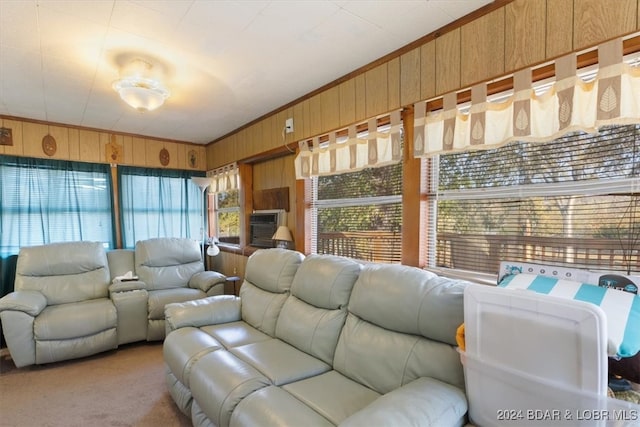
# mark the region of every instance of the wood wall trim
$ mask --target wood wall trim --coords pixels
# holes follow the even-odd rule
[[[420,229],[420,215],[414,214],[420,211],[420,207],[421,159],[417,159],[413,157],[414,117],[414,112],[413,108],[405,108],[402,113],[402,120],[404,131],[403,176],[402,209],[402,238],[401,263],[405,265],[415,266],[419,266],[420,243],[420,233],[415,232]]]
[[[250,216],[252,212],[253,202],[253,166],[246,164],[238,164],[239,174],[241,180],[240,187],[241,188],[240,195],[240,230],[241,230],[239,246],[243,248],[249,246],[250,224]]]
[[[119,192],[117,167],[112,166],[110,169],[111,173],[112,182],[113,212],[113,224],[115,232],[115,238],[116,248],[123,248],[120,215]]]
[[[0,154],[39,158],[50,158],[61,160],[122,166],[135,166],[173,170],[205,171],[207,164],[207,148],[201,144],[191,144],[149,137],[137,137],[104,131],[98,131],[76,126],[58,125],[21,118],[7,118],[8,116],[0,115],[0,124],[13,130],[13,146],[0,146]],[[54,137],[57,143],[57,150],[49,156],[42,149],[42,138],[49,134]],[[163,165],[159,155],[164,150],[168,153],[169,163]]]
[[[311,180],[303,180],[296,180],[295,186],[295,190],[297,197],[295,197],[295,213],[296,217],[295,234],[295,249],[302,253],[309,253],[311,245],[311,231],[310,210],[306,208],[309,204],[307,198],[311,193]]]
[[[0,119],[4,119],[44,125],[48,126],[61,127],[69,129],[81,130],[102,133],[146,139],[164,142],[169,142],[183,144],[198,147],[202,147],[205,145],[196,143],[157,137],[152,137],[147,135],[143,135],[123,132],[118,132],[102,129],[76,125],[54,122],[49,122],[41,120],[26,118],[4,115],[0,115]]]

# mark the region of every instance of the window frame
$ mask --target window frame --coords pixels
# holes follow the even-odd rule
[[[210,223],[209,224],[209,231],[210,235],[215,236],[219,242],[230,246],[239,247],[242,232],[241,221],[241,205],[240,207],[241,192],[241,188],[234,188],[232,189],[210,193],[209,202],[210,209],[209,214]],[[222,239],[237,238],[237,243],[221,240],[220,233],[220,215],[226,213],[233,213],[237,214],[238,220],[238,236],[226,236]],[[226,193],[230,191],[237,191],[238,193],[237,197],[238,203],[236,206],[228,207],[219,207],[219,195],[222,193]]]
[[[150,168],[131,166],[118,166],[118,189],[121,238],[123,248],[133,248],[138,240],[161,237],[175,237],[188,238],[202,242],[202,220],[206,208],[207,198],[202,196],[202,190],[190,179],[195,176],[204,177],[206,173],[197,171]],[[158,229],[158,233],[153,234],[140,231],[139,226],[135,231],[133,238],[129,238],[127,224],[129,213],[125,199],[129,193],[124,188],[124,176],[132,176],[162,179],[172,179],[180,180],[179,185],[185,192],[182,196],[188,199],[193,197],[194,205],[187,210],[172,208],[170,214],[178,212],[180,217],[185,216],[180,219],[179,232],[166,235]],[[148,222],[148,205],[145,205],[144,214]],[[162,209],[158,211],[158,218],[163,218]],[[174,202],[176,198],[166,197],[170,201]],[[134,207],[134,217],[139,209]],[[205,231],[207,226],[205,216],[204,221]],[[195,204],[199,205],[196,212]],[[135,190],[131,194],[135,194]]]
[[[319,180],[324,177],[313,176],[307,180],[310,182],[309,201],[307,207],[307,217],[310,221],[309,228],[310,235],[308,239],[309,244],[308,251],[312,253],[318,253],[318,220],[319,210],[328,208],[371,207],[394,204],[399,205],[400,211],[398,221],[398,231],[393,233],[400,240],[392,246],[398,246],[388,255],[384,255],[373,249],[370,254],[355,258],[364,261],[371,261],[395,263],[400,263],[402,258],[402,218],[403,202],[402,185],[397,194],[380,196],[374,195],[365,195],[361,197],[353,197],[326,199],[318,199]],[[333,250],[329,252],[325,249],[321,252],[344,256],[363,255],[364,251],[346,249],[343,245],[340,250],[341,244],[336,242]],[[366,168],[349,172],[349,174],[358,174],[371,169],[376,169],[396,167],[400,168],[401,180],[404,175],[404,162],[400,162],[370,168]],[[356,247],[363,245],[357,242],[367,237],[357,237],[358,232],[352,232],[352,236],[346,236],[345,241],[351,240]],[[379,133],[391,130],[391,125],[385,122],[376,128]],[[356,136],[365,141],[369,130],[363,130]],[[404,132],[400,131],[401,147],[403,147]],[[346,136],[341,136],[337,140],[346,139]],[[338,173],[332,176],[343,175],[346,173]],[[325,142],[321,146],[326,146],[329,142]],[[368,238],[369,244],[372,239]]]
[[[638,196],[633,189],[638,187],[640,176],[634,166],[634,160],[627,160],[628,166],[632,168],[630,177],[626,178],[612,177],[605,175],[597,180],[570,181],[534,184],[480,187],[462,190],[439,190],[439,181],[438,170],[440,166],[440,156],[434,156],[431,177],[424,175],[422,179],[426,181],[428,190],[427,199],[430,209],[433,213],[429,221],[433,224],[438,223],[440,202],[448,200],[492,200],[491,196],[497,196],[506,200],[510,196],[515,197],[522,194],[521,200],[528,200],[537,197],[547,197],[551,196],[566,197],[588,197],[592,194],[610,195],[629,193],[632,197],[629,201],[630,205],[634,204],[633,194],[635,194],[635,204],[638,205]],[[614,262],[609,266],[589,262],[588,255],[582,266],[578,258],[571,260],[573,262],[546,259],[544,253],[538,252],[538,257],[514,259],[516,261],[551,264],[561,266],[577,266],[593,269],[614,270],[621,270]],[[442,268],[451,269],[455,271],[460,270],[436,259],[438,249],[442,250],[438,245],[438,232],[434,229],[434,234],[428,238],[428,251],[432,256],[427,259],[422,260],[427,268],[438,270]],[[635,130],[635,136],[630,142],[636,149],[640,149],[640,125],[631,125]],[[640,251],[640,236],[636,236],[636,244],[635,249],[624,248],[620,249],[630,254],[622,257],[633,256]],[[602,134],[583,134],[587,144],[591,141],[596,141]],[[633,261],[626,260],[627,264],[627,275],[634,271]],[[571,139],[572,135],[565,135],[550,142],[559,144],[568,137]],[[489,262],[496,262],[495,271],[490,274],[497,273],[498,263],[508,259],[489,259]],[[577,245],[575,241],[569,246],[570,237],[557,237],[567,241],[566,250],[572,245]],[[640,211],[634,213],[636,222],[640,217]],[[618,125],[615,129],[626,129],[625,125]],[[582,166],[582,164],[574,161],[571,165]],[[513,236],[505,234],[502,239]],[[599,206],[594,204],[590,207],[594,209]],[[634,151],[633,155],[637,158],[638,152]],[[509,149],[505,146],[498,149]]]

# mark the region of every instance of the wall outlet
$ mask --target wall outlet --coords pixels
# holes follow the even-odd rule
[[[291,133],[294,131],[293,124],[293,118],[287,118],[285,122],[285,133]]]

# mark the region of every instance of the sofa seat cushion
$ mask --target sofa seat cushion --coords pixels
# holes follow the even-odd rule
[[[326,373],[282,386],[292,397],[302,402],[331,422],[337,425],[351,415],[367,406],[381,395],[333,370]]]
[[[207,354],[194,364],[190,378],[190,385],[193,398],[192,409],[197,408],[205,414],[214,426],[228,426],[231,414],[239,402],[248,395],[264,387],[271,385],[270,381],[257,370],[226,350],[217,350]]]
[[[251,427],[258,426],[265,427],[276,426],[280,427],[297,426],[332,427],[334,424],[278,386],[269,386],[252,393],[240,402],[231,417],[231,424],[235,427]]]
[[[202,292],[201,290],[188,288],[173,288],[171,289],[166,289],[149,291],[148,310],[148,318],[152,320],[159,320],[164,319],[164,313],[165,305],[174,302],[183,302],[207,297],[206,293]]]
[[[210,335],[194,327],[187,327],[173,331],[166,336],[163,347],[163,358],[168,368],[183,385],[189,387],[189,376],[193,365],[201,358],[210,352],[223,348],[223,346]]]
[[[206,326],[201,328],[201,330],[209,334],[222,344],[226,348],[230,348],[272,339],[272,337],[257,329],[243,321],[238,321],[226,323]]]
[[[272,381],[273,385],[280,385],[285,384],[329,371],[331,367],[320,360],[313,357],[278,339],[269,340],[230,349],[230,351],[240,359],[248,363],[257,369]]]
[[[114,327],[89,336],[77,337],[68,339],[50,340],[44,340],[36,341],[35,346],[35,364],[42,364],[74,359],[92,355],[113,349],[118,348],[117,337],[117,329]]]
[[[341,427],[379,426],[396,425],[401,426],[414,424],[416,420],[420,420],[424,425],[435,426],[461,426],[465,424],[465,416],[467,412],[467,402],[464,392],[458,388],[431,378],[420,378],[408,384],[382,396],[363,409],[357,412],[342,422]]]
[[[107,297],[80,302],[47,306],[34,321],[34,335],[36,340],[59,340],[90,336],[117,327],[117,313],[114,305]]]

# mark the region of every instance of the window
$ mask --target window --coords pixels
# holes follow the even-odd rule
[[[118,171],[123,247],[128,248],[133,248],[138,240],[162,237],[174,237],[191,238],[198,241],[202,241],[203,204],[204,200],[201,189],[189,179],[194,175],[194,171],[183,171],[129,167],[119,167]]]
[[[518,260],[584,268],[634,272],[640,272],[640,125],[603,127],[598,134],[574,133],[546,143],[512,143],[496,149],[442,155],[433,159],[436,171],[431,186],[431,204],[437,207],[437,232],[434,240],[435,266],[491,273],[496,273],[500,260]]]
[[[114,237],[112,221],[111,175],[109,165],[4,156],[0,156],[0,257],[18,253],[20,247],[68,241],[85,240],[103,242],[106,248],[114,248]]]
[[[237,188],[216,193],[211,196],[215,201],[215,227],[214,231],[220,242],[238,245],[240,237],[240,216],[239,191]]]
[[[394,263],[399,263],[401,259],[402,183],[402,163],[397,163],[392,165],[367,169],[350,173],[312,178],[312,252],[345,256],[361,260]]]
[[[310,246],[308,250],[312,253],[340,255],[366,261],[400,263],[402,256],[401,228],[402,224],[402,153],[403,137],[400,111],[395,111],[386,117],[369,119],[366,124],[350,126],[346,131],[329,134],[323,142],[317,137],[301,146],[301,151],[295,161],[297,179],[308,179],[306,192],[308,201],[306,216],[310,224]]]

